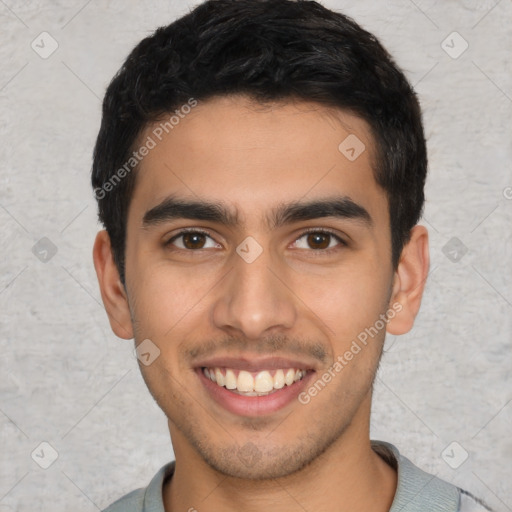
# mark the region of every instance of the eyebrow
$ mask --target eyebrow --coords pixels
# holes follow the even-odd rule
[[[306,202],[295,201],[288,203],[283,203],[274,208],[266,219],[267,226],[273,229],[300,221],[312,220],[317,218],[332,217],[355,221],[369,227],[373,226],[373,219],[365,208],[346,196],[331,196],[326,198],[317,199]],[[240,226],[240,218],[237,210],[231,210],[221,203],[202,200],[190,200],[169,196],[160,203],[146,212],[143,218],[143,227],[147,228],[176,219],[187,219],[205,221],[209,221],[231,227]]]

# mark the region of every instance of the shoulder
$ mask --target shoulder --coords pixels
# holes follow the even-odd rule
[[[175,465],[174,460],[160,468],[146,488],[139,488],[127,494],[113,503],[101,512],[164,512],[162,492],[164,481],[173,476]]]
[[[143,505],[144,501],[145,489],[141,488],[131,492],[119,499],[102,511],[105,512],[139,512],[143,511]]]
[[[422,470],[401,454],[397,448],[392,444],[380,441],[372,441],[372,448],[377,453],[390,465],[397,471],[397,487],[394,500],[391,507],[390,512],[406,511],[411,512],[421,512],[425,510],[435,510],[439,512],[493,512],[483,502],[468,492],[452,484]]]

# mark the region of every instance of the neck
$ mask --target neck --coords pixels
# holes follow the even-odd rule
[[[285,512],[300,510],[321,510],[325,512],[354,512],[371,510],[375,512],[388,512],[393,500],[397,483],[396,471],[371,449],[369,434],[369,400],[358,412],[356,418],[340,437],[322,454],[300,471],[282,478],[267,480],[247,480],[230,477],[219,473],[205,463],[203,459],[189,445],[178,430],[172,435],[176,458],[176,465],[174,474],[164,487],[163,495],[166,512],[195,510],[233,512],[241,510],[248,512],[266,512],[270,509]]]

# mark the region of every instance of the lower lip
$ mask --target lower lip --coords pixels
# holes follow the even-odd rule
[[[307,372],[305,377],[289,386],[286,385],[281,389],[267,395],[261,396],[245,396],[234,393],[224,387],[218,385],[204,375],[202,368],[198,368],[196,371],[201,381],[214,401],[230,412],[237,415],[252,417],[256,417],[271,414],[276,412],[290,404],[294,400],[298,400],[298,396],[307,386],[308,381],[310,380],[315,372]]]

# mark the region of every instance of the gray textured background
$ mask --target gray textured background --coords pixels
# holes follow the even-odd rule
[[[0,0],[1,43],[0,48],[0,226],[0,511],[95,511],[136,487],[146,485],[158,468],[173,457],[164,415],[153,402],[141,378],[130,342],[115,339],[101,304],[90,252],[98,226],[89,179],[92,150],[100,120],[100,104],[106,85],[136,42],[197,3],[190,1],[31,1]],[[372,438],[390,441],[418,465],[485,498],[498,511],[512,511],[512,342],[512,204],[511,141],[512,111],[512,0],[473,1],[397,0],[384,2],[323,0],[324,5],[348,13],[382,40],[415,85],[423,104],[430,155],[430,171],[424,224],[430,229],[432,265],[423,306],[414,330],[406,336],[388,338],[375,392]],[[38,53],[52,49],[46,30],[58,44],[58,49],[45,60]]]

